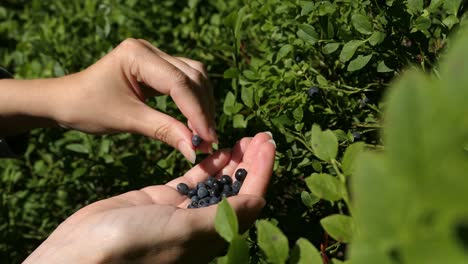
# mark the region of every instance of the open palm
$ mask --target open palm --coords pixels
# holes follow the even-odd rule
[[[186,209],[191,199],[178,193],[176,189],[177,184],[183,182],[192,188],[209,176],[233,175],[238,168],[244,168],[249,172],[238,195],[227,199],[238,216],[241,230],[246,230],[255,220],[265,203],[262,197],[265,193],[271,176],[274,161],[275,149],[274,142],[268,133],[259,133],[253,138],[244,138],[237,143],[232,150],[221,150],[207,158],[184,175],[164,185],[151,186],[140,190],[128,192],[111,198],[94,203],[78,211],[61,224],[52,234],[26,261],[37,262],[42,259],[47,259],[49,264],[53,258],[62,263],[80,262],[151,263],[205,263],[217,255],[224,244],[222,239],[215,233],[214,222],[217,205],[195,209]]]

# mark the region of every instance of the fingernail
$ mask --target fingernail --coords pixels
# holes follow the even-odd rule
[[[269,131],[268,131],[263,132],[267,134],[272,138],[273,138],[273,136],[271,132]]]
[[[268,142],[272,143],[275,147],[276,149],[276,144],[274,140],[273,139],[269,139],[271,140],[268,140]]]
[[[196,154],[194,150],[189,144],[184,141],[181,141],[179,144],[179,149],[186,159],[193,164],[195,163],[196,159]]]
[[[209,128],[209,132],[213,139],[214,139],[214,143],[215,143],[219,144],[218,137],[214,128]]]

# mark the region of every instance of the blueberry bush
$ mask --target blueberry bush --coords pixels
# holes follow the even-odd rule
[[[460,31],[467,23],[467,4],[460,0],[417,0],[395,1],[346,0],[326,1],[237,0],[227,1],[173,0],[147,1],[125,0],[75,0],[63,1],[41,0],[3,0],[0,4],[0,63],[18,78],[49,78],[82,70],[97,60],[126,38],[144,38],[168,53],[192,58],[205,63],[216,90],[220,147],[231,147],[238,139],[263,131],[271,131],[278,146],[273,177],[267,196],[267,205],[259,221],[246,234],[239,234],[234,216],[225,202],[219,204],[217,230],[230,244],[227,255],[215,261],[234,263],[321,263],[466,263],[467,217],[464,207],[467,140],[466,136],[467,60],[467,38]],[[21,262],[65,218],[86,204],[133,189],[164,182],[183,173],[191,166],[179,153],[161,143],[136,135],[125,134],[98,136],[58,129],[38,129],[31,132],[27,151],[20,160],[0,160],[0,258],[11,263]],[[161,95],[150,102],[152,106],[183,120],[170,98]],[[458,42],[452,40],[457,35],[461,36]]]

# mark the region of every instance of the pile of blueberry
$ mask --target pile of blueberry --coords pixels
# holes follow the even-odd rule
[[[191,202],[188,206],[188,208],[197,208],[206,207],[210,205],[216,204],[221,201],[221,199],[236,195],[239,193],[241,186],[247,175],[247,170],[241,168],[236,171],[235,175],[236,181],[233,182],[231,177],[227,175],[223,175],[218,181],[214,176],[209,176],[205,182],[199,182],[195,189],[190,189],[187,184],[183,183],[179,183],[177,186],[177,190],[180,194],[188,196],[191,200]]]

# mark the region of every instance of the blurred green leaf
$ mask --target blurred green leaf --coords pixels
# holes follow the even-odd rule
[[[363,43],[363,41],[359,40],[350,40],[344,45],[340,54],[340,61],[342,62],[346,62],[350,60],[353,56],[356,51]]]
[[[339,200],[343,198],[344,188],[343,184],[335,177],[331,175],[322,173],[319,174],[314,172],[311,176],[306,178],[305,180],[308,187],[313,194],[318,197],[330,201],[335,201]]]
[[[369,19],[369,17],[359,14],[353,14],[351,18],[351,21],[355,29],[359,32],[363,34],[370,35],[373,33],[373,30],[371,22]]]
[[[326,232],[330,234],[335,240],[346,243],[350,242],[352,238],[354,231],[355,227],[353,221],[353,219],[349,216],[344,215],[334,214],[321,219],[320,223],[322,225]]]
[[[267,258],[270,263],[276,263],[280,264],[285,263],[288,257],[289,251],[288,240],[278,227],[265,220],[259,220],[256,222],[258,241],[258,245],[262,250],[265,254]]]
[[[356,71],[361,69],[368,64],[371,59],[373,55],[372,54],[364,56],[360,55],[349,63],[347,70],[351,72],[352,71]]]
[[[226,199],[223,199],[218,205],[215,221],[215,228],[219,235],[224,238],[228,242],[232,242],[234,238],[238,235],[238,222],[237,217],[234,211]]]

